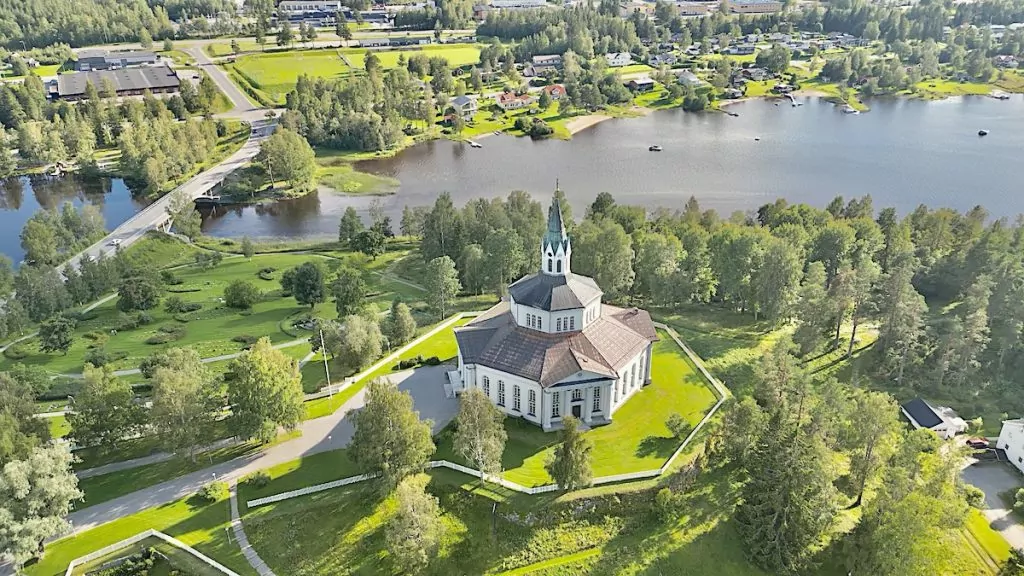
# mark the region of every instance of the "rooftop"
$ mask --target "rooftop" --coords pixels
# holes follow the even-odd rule
[[[101,90],[106,80],[112,82],[116,91],[138,91],[173,88],[180,86],[180,81],[175,72],[166,66],[151,66],[147,67],[128,68],[113,70],[103,70],[62,74],[57,77],[58,95],[62,97],[81,95],[85,93],[87,84],[91,83],[97,90]]]
[[[538,273],[520,279],[509,287],[509,292],[516,303],[547,311],[557,311],[581,308],[602,295],[602,291],[592,278],[571,273],[557,275]]]

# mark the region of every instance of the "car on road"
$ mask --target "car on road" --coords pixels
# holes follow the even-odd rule
[[[108,244],[111,246],[118,246],[122,243],[122,239],[112,239]]]

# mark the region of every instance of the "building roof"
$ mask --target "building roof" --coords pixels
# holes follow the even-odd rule
[[[551,95],[558,92],[565,93],[565,87],[560,84],[554,84],[548,85],[543,87],[543,91]]]
[[[451,100],[451,103],[456,106],[462,107],[468,104],[474,103],[474,100],[464,95],[460,95],[462,96],[457,96]]]
[[[112,82],[116,91],[136,91],[172,88],[180,87],[180,80],[174,71],[166,66],[152,66],[148,67],[127,68],[114,70],[103,70],[62,74],[57,77],[58,95],[62,97],[84,95],[87,84],[91,82],[97,90],[101,90],[105,80]]]
[[[916,398],[901,405],[901,407],[908,416],[921,427],[930,429],[944,422],[933,407],[921,398]]]
[[[558,198],[553,199],[549,209],[547,229],[541,243],[542,251],[550,247],[556,252],[559,246],[564,249],[568,249],[570,244],[565,228]]]
[[[592,278],[571,273],[554,275],[554,274],[537,273],[525,277],[509,286],[509,293],[518,304],[547,311],[557,311],[581,308],[602,295],[602,291]]]
[[[550,334],[518,326],[511,314],[509,301],[503,301],[461,328],[455,329],[455,334],[464,364],[477,364],[538,382],[543,387],[549,387],[581,371],[587,371],[609,378],[617,378],[617,372],[627,365],[651,343],[659,339],[648,312],[634,308],[625,309],[604,305],[603,314],[580,331]]]

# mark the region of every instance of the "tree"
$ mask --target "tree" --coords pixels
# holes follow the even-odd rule
[[[166,351],[164,362],[157,367],[151,379],[153,390],[153,404],[150,413],[150,420],[165,448],[176,453],[186,452],[192,463],[196,461],[196,449],[213,439],[213,427],[217,420],[218,413],[223,404],[223,397],[219,383],[214,375],[201,360],[200,356],[191,348],[172,348]]]
[[[563,429],[560,433],[560,442],[555,448],[554,452],[545,465],[547,471],[555,481],[559,488],[567,491],[579,489],[590,485],[592,478],[591,454],[593,449],[593,442],[579,430],[579,422],[576,418],[567,415],[562,418]]]
[[[65,532],[71,527],[66,518],[70,511],[72,502],[82,498],[83,494],[78,488],[78,480],[70,467],[74,459],[67,444],[52,443],[36,447],[25,459],[9,462],[0,469],[0,517],[3,527],[0,531],[0,558],[11,559],[18,567],[41,552],[44,542]]]
[[[3,432],[0,436],[0,467],[13,460],[25,459],[34,448],[46,443],[50,438],[49,429],[45,421],[37,417],[34,399],[36,393],[33,388],[16,375],[13,369],[6,373],[0,372],[0,428]],[[45,387],[49,387],[50,380],[48,375],[43,374]]]
[[[332,293],[335,299],[335,303],[339,319],[358,313],[362,309],[367,291],[367,287],[361,272],[348,266],[342,266],[338,271],[337,276],[332,284]]]
[[[442,319],[446,316],[461,288],[457,272],[453,261],[447,256],[440,256],[430,261],[427,266],[424,282],[427,293],[425,298],[430,308],[438,313]]]
[[[358,233],[351,242],[352,248],[369,256],[374,260],[379,256],[385,253],[386,249],[387,240],[386,236],[376,229],[371,228]]]
[[[58,261],[58,241],[55,230],[43,221],[32,217],[26,223],[22,230],[20,237],[21,241],[20,245],[25,252],[25,260],[30,263],[53,264]]]
[[[783,74],[789,67],[791,56],[791,52],[786,46],[779,44],[775,44],[769,49],[758,52],[756,59],[756,66],[765,68],[776,74]]]
[[[664,302],[673,302],[674,285],[681,258],[684,253],[680,241],[673,235],[645,231],[638,234],[636,240],[636,255],[634,265],[635,278],[634,291],[642,296]]]
[[[767,425],[767,416],[752,397],[746,396],[741,400],[731,403],[724,412],[722,427],[724,431],[722,435],[725,453],[728,458],[742,465],[746,463],[756,446]]]
[[[483,248],[485,255],[484,263],[487,269],[487,276],[491,281],[496,293],[502,294],[513,278],[517,277],[527,261],[523,248],[523,243],[516,231],[509,228],[505,228],[491,232],[485,239]]]
[[[347,243],[351,243],[364,228],[363,223],[353,207],[349,206],[346,209],[339,223],[339,242]]]
[[[195,208],[195,204],[185,191],[180,191],[171,201],[168,207],[168,212],[172,219],[172,226],[174,230],[194,241],[201,233],[202,216]]]
[[[796,317],[798,325],[793,335],[794,342],[799,345],[801,354],[807,354],[819,346],[824,341],[824,336],[832,327],[831,307],[825,287],[826,277],[824,266],[821,262],[814,261],[807,266],[802,285],[799,290],[796,307]]]
[[[67,317],[63,315],[56,315],[40,323],[39,332],[40,350],[45,353],[60,351],[64,356],[74,341],[74,332],[77,322],[72,318]]]
[[[417,324],[408,305],[396,298],[392,303],[386,325],[386,335],[391,346],[400,346],[412,340],[416,332]]]
[[[238,279],[233,281],[225,288],[223,297],[226,305],[231,308],[242,309],[249,309],[262,300],[262,293],[252,282]]]
[[[630,238],[621,225],[610,218],[601,218],[595,221],[589,217],[576,227],[575,235],[573,239],[573,267],[576,272],[593,277],[602,289],[611,294],[624,294],[628,292],[634,280],[632,265],[634,256]],[[596,208],[592,207],[592,213],[599,214]]]
[[[755,320],[759,312],[763,312],[766,317],[778,320],[785,319],[789,316],[803,265],[803,260],[797,248],[782,239],[771,237],[763,243],[763,250],[759,252],[756,268],[751,277],[751,286],[754,297]]]
[[[228,401],[232,408],[231,426],[239,436],[245,439],[255,439],[264,444],[276,438],[278,426],[293,431],[300,421],[303,413],[303,393],[301,379],[296,361],[272,346],[268,337],[262,337],[249,350],[245,351],[231,364],[228,385]]]
[[[243,255],[246,259],[251,260],[254,255],[256,251],[253,243],[248,236],[244,236],[242,240],[241,245],[241,250]]]
[[[163,45],[162,47],[164,52],[169,52],[174,50],[174,41],[170,38],[165,38],[163,41]]]
[[[469,244],[464,247],[459,259],[458,270],[460,271],[462,284],[468,292],[475,294],[480,294],[483,290],[486,283],[487,263],[484,251],[481,245],[477,244]]]
[[[918,264],[912,253],[902,252],[893,256],[890,261],[889,273],[883,276],[879,283],[876,305],[880,322],[879,335],[876,345],[880,347],[882,358],[881,367],[884,372],[895,377],[896,382],[901,383],[907,367],[914,364],[920,357],[920,343],[927,306],[923,296],[914,288],[912,281]]]
[[[403,479],[395,491],[396,509],[385,528],[385,538],[388,551],[403,573],[420,573],[437,553],[444,530],[437,498],[429,494],[424,489],[430,477],[423,475]]]
[[[148,276],[138,275],[123,279],[118,289],[118,309],[124,312],[129,312],[137,310],[148,310],[154,308],[159,304],[160,294],[160,289],[156,282]]]
[[[857,330],[861,321],[872,316],[875,310],[874,290],[880,275],[880,267],[868,256],[862,256],[854,268],[850,288],[851,302],[852,304],[850,314],[852,325],[851,334],[847,350],[847,356],[852,355],[854,345],[856,340]]]
[[[321,266],[317,262],[309,261],[292,269],[281,278],[282,285],[296,300],[300,305],[308,305],[312,309],[318,304],[326,300],[324,272]]]
[[[270,137],[263,141],[257,159],[270,176],[272,189],[275,180],[284,179],[292,189],[306,191],[312,184],[316,171],[315,154],[306,139],[299,134],[285,128],[279,127]]]
[[[352,32],[344,15],[340,11],[336,13],[336,35],[340,37],[343,41],[347,42],[351,40],[353,36]]]
[[[375,319],[356,315],[351,315],[344,318],[340,333],[336,343],[337,347],[330,350],[340,365],[350,372],[355,372],[379,358],[382,352],[382,336],[379,325]]]
[[[676,440],[684,440],[690,433],[693,427],[683,416],[676,412],[671,414],[666,421],[665,425]]]
[[[152,49],[153,45],[153,39],[151,33],[146,29],[142,29],[139,33],[139,41],[140,45],[144,50],[148,50]]]
[[[501,472],[501,461],[507,439],[507,435],[504,425],[504,414],[493,405],[490,400],[480,389],[474,387],[461,394],[459,410],[456,420],[456,428],[454,436],[454,450],[485,474],[496,475]]]
[[[291,45],[294,41],[294,31],[289,23],[286,21],[281,23],[279,31],[277,35],[277,44],[280,46]]]
[[[418,412],[414,410],[412,395],[399,389],[387,379],[376,379],[368,383],[365,406],[353,415],[355,431],[349,449],[353,458],[363,469],[380,472],[379,488],[383,494],[389,492],[405,478],[422,470],[435,447],[431,437],[432,422],[420,420]]]
[[[88,363],[84,365],[83,386],[73,401],[73,411],[66,416],[71,428],[71,436],[79,446],[98,446],[105,450],[115,448],[119,442],[130,437],[136,433],[145,420],[145,410],[135,402],[135,397],[129,382],[115,376],[112,369],[108,366],[97,368]]]
[[[854,506],[861,506],[866,486],[893,451],[896,435],[899,430],[898,408],[891,396],[882,392],[871,392],[854,387],[846,423],[841,434],[844,447],[850,452],[850,473],[857,489],[857,496]]]
[[[440,256],[447,256],[454,261],[461,253],[463,245],[463,223],[459,213],[455,209],[449,193],[443,192],[435,201],[433,208],[424,216],[422,230],[422,239],[420,250],[426,263]]]

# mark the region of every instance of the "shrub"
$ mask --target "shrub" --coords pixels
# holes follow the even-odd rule
[[[163,270],[160,275],[162,282],[167,285],[179,285],[183,283],[183,280],[172,271],[170,270]]]
[[[252,345],[259,339],[255,336],[250,335],[246,334],[233,336],[231,341],[247,345]]]
[[[275,268],[271,267],[265,267],[258,272],[258,276],[263,280],[270,281],[274,279],[273,274],[276,270]]]
[[[167,292],[172,293],[192,293],[201,292],[201,288],[195,287],[189,287],[187,288],[170,288],[166,289]]]
[[[266,472],[261,470],[248,475],[241,481],[247,486],[258,489],[266,487],[270,483],[271,479],[270,475]]]
[[[1024,488],[1019,488],[1015,495],[1015,499],[1014,510],[1020,512],[1024,512]]]
[[[12,360],[18,360],[23,359],[29,355],[29,354],[24,345],[20,344],[15,344],[7,347],[4,351],[4,356]]]
[[[422,361],[422,364],[428,366],[437,366],[442,363],[440,359],[436,356],[432,356]]]
[[[94,330],[86,333],[83,336],[85,339],[100,343],[106,341],[108,338],[107,334],[99,331]]]
[[[675,438],[682,440],[692,431],[692,425],[678,413],[673,413],[666,420],[665,425]]]
[[[979,509],[985,509],[985,493],[979,488],[970,484],[965,484],[963,487],[963,491],[965,499],[970,506]]]
[[[165,310],[173,314],[190,312],[198,310],[202,308],[202,304],[195,302],[187,302],[178,296],[170,296],[165,302]]]
[[[164,344],[179,340],[185,336],[186,330],[184,326],[179,324],[169,324],[159,327],[158,332],[145,340],[145,344],[155,345]]]
[[[250,282],[243,280],[235,280],[228,285],[224,291],[224,298],[225,304],[229,307],[237,309],[248,309],[257,303],[262,299],[262,294],[258,288]]]
[[[92,364],[97,367],[103,366],[109,364],[122,360],[129,355],[125,352],[121,351],[117,352],[110,352],[101,347],[96,347],[89,350],[84,357],[84,362]]]
[[[153,323],[153,317],[148,312],[142,311],[135,314],[135,318],[139,325],[147,325]]]
[[[655,506],[659,516],[663,519],[668,519],[674,511],[675,507],[675,498],[671,489],[666,487],[657,492],[655,498]]]
[[[82,386],[82,380],[78,379],[64,378],[58,378],[53,380],[48,390],[44,393],[39,395],[37,399],[41,401],[45,401],[66,399],[69,395],[74,396],[78,395]]]
[[[228,494],[228,488],[227,483],[215,481],[205,485],[196,493],[195,498],[201,502],[211,504],[219,500],[226,498]]]
[[[186,331],[185,327],[178,324],[167,324],[159,327],[158,330],[164,333],[176,335],[183,335]]]

